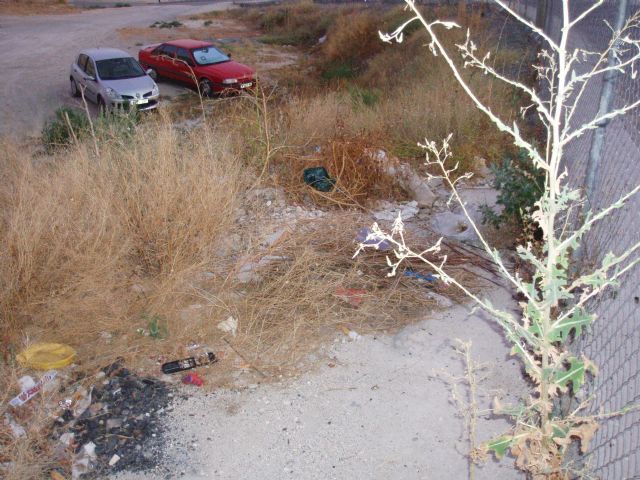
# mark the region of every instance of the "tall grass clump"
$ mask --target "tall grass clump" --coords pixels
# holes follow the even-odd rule
[[[231,10],[230,14],[242,20],[247,21],[266,34],[261,40],[265,43],[269,43],[310,47],[316,44],[320,38],[324,36],[334,20],[344,12],[352,10],[358,7],[342,7],[317,5],[310,1],[288,3],[277,6],[265,8]]]
[[[19,332],[77,344],[100,331],[120,329],[136,312],[135,296],[131,290],[132,279],[156,278],[168,285],[179,281],[193,269],[207,261],[217,242],[229,227],[242,177],[238,162],[222,143],[205,142],[206,134],[200,129],[188,134],[175,131],[168,123],[139,127],[133,141],[126,138],[100,143],[100,154],[97,158],[91,143],[81,143],[54,156],[33,160],[29,153],[9,145],[4,145],[2,163],[0,251],[0,310],[4,319],[2,332],[12,338]],[[153,300],[162,303],[164,294]]]

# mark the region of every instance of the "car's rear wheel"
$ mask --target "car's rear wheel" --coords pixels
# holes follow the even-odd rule
[[[212,95],[213,91],[213,89],[211,83],[208,79],[201,79],[199,82],[199,91],[202,97],[208,97]]]
[[[80,92],[76,82],[72,77],[70,80],[70,92],[73,98],[74,97],[78,97],[80,96]]]

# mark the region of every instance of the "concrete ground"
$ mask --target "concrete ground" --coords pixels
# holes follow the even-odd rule
[[[453,403],[447,376],[460,377],[465,372],[462,357],[453,350],[454,338],[472,342],[473,359],[487,367],[480,375],[481,408],[486,408],[493,394],[512,392],[505,399],[513,401],[515,394],[528,392],[517,362],[512,358],[493,322],[481,314],[471,314],[465,306],[455,306],[447,310],[426,315],[423,322],[403,329],[394,335],[367,336],[355,341],[346,341],[341,337],[320,351],[317,369],[293,381],[214,392],[208,395],[193,387],[183,387],[188,400],[179,401],[168,416],[169,438],[164,464],[157,471],[144,474],[121,474],[119,480],[146,480],[159,478],[210,479],[460,479],[469,478],[465,430],[459,409]],[[476,471],[475,479],[500,480],[524,478],[507,458],[500,464],[490,458],[487,463]],[[498,419],[482,419],[478,426],[478,439],[488,439],[504,430],[508,424]],[[497,288],[489,293],[496,305],[510,305],[511,299],[507,292]]]
[[[118,28],[134,26],[147,26],[156,21],[169,21],[181,16],[230,7],[231,2],[210,1],[206,2],[137,6],[88,10],[70,14],[56,15],[0,16],[0,49],[3,53],[0,57],[0,136],[22,137],[39,134],[47,118],[52,117],[54,110],[62,105],[79,105],[79,101],[71,98],[69,91],[68,71],[79,50],[92,47],[107,46],[123,48],[136,57],[139,47],[126,44],[116,33]],[[185,88],[164,82],[159,84],[162,95],[174,95]]]

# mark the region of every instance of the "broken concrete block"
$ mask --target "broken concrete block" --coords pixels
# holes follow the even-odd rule
[[[384,172],[395,179],[400,187],[410,194],[420,207],[430,207],[436,199],[436,195],[433,192],[426,179],[417,173],[409,164],[401,162],[396,158],[392,158],[383,150],[370,150],[366,152],[369,156],[380,164]]]
[[[476,238],[476,234],[465,215],[446,211],[435,215],[432,217],[431,226],[434,231],[446,238],[453,238],[459,240],[472,240]]]

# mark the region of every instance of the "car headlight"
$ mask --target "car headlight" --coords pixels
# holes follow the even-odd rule
[[[105,88],[105,92],[109,98],[114,99],[119,99],[121,98],[120,94],[110,87]]]
[[[153,88],[152,91],[152,96],[156,96],[159,95],[159,88],[156,83]]]
[[[230,78],[228,79],[224,79],[222,83],[225,84],[233,84],[238,83],[238,80],[234,78]]]

